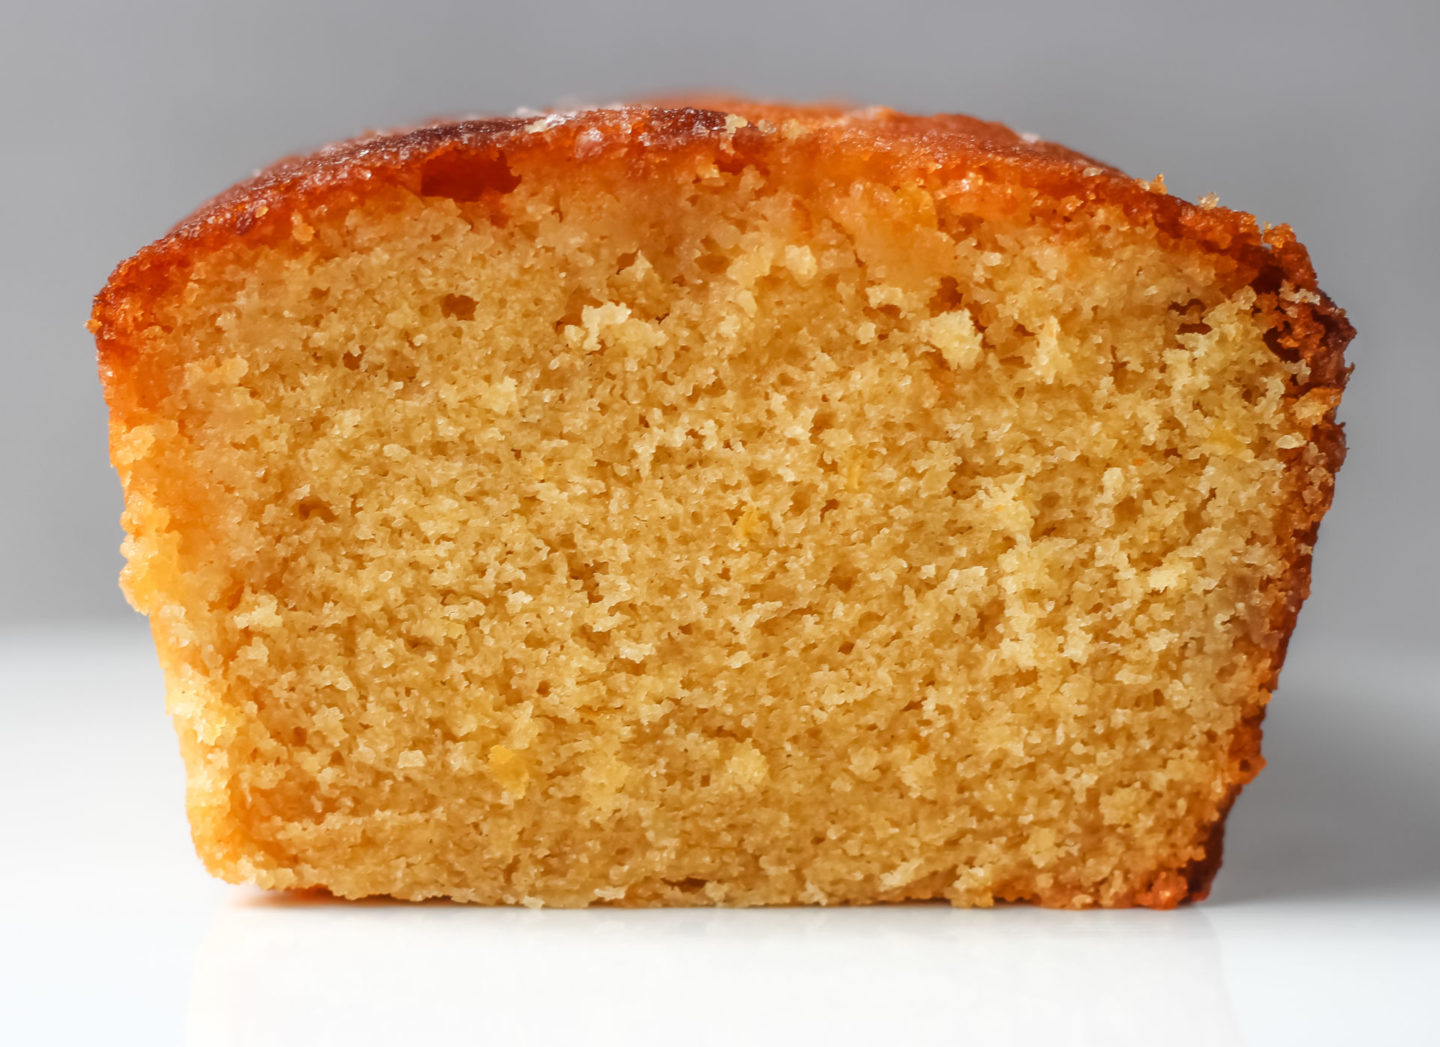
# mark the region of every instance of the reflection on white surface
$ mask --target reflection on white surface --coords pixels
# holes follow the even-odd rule
[[[972,1038],[979,1043],[1154,1044],[1160,1029],[1167,1045],[1223,1045],[1241,1043],[1223,982],[1216,938],[1202,910],[1073,914],[1021,908],[967,913],[926,905],[830,910],[513,911],[454,906],[277,901],[247,893],[222,904],[198,957],[187,1025],[191,1047],[293,1043],[543,1042],[609,1042],[621,1031],[628,1042],[692,1044],[867,1042],[905,1044]]]

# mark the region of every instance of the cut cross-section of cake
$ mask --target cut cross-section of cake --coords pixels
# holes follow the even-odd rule
[[[188,774],[188,807],[199,855],[216,875],[265,887],[561,906],[1027,900],[1057,906],[1173,905],[1208,891],[1230,802],[1260,766],[1259,724],[1308,583],[1311,549],[1344,447],[1336,416],[1350,331],[1290,231],[1211,204],[1194,205],[1058,146],[964,117],[713,103],[708,108],[636,106],[445,124],[358,140],[278,165],[223,195],[118,268],[93,312],[128,534],[124,590],[151,620]]]

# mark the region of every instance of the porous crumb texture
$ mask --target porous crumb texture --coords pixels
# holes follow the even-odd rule
[[[1340,350],[1350,334],[1285,229],[1263,236],[1248,215],[1192,206],[1051,146],[1005,145],[892,116],[755,108],[747,114],[633,109],[442,128],[313,160],[230,196],[119,270],[96,310],[116,464],[127,492],[125,592],[152,620],[187,769],[197,850],[215,874],[268,887],[546,905],[830,903],[941,897],[963,906],[1024,899],[1057,906],[1170,905],[1207,889],[1229,801],[1258,767],[1258,722],[1308,579],[1308,553],[1339,459]]]

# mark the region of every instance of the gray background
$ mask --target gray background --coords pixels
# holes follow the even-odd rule
[[[278,156],[368,129],[454,112],[496,112],[581,99],[601,102],[687,88],[716,88],[790,99],[843,98],[919,111],[964,110],[1059,140],[1146,177],[1164,171],[1172,191],[1188,197],[1216,191],[1224,202],[1294,226],[1311,250],[1323,285],[1350,313],[1361,334],[1350,352],[1356,371],[1342,409],[1352,448],[1318,551],[1314,595],[1301,620],[1311,642],[1332,635],[1435,651],[1440,629],[1432,598],[1439,582],[1436,408],[1440,371],[1433,316],[1440,287],[1440,220],[1434,190],[1440,159],[1440,3],[1069,3],[968,5],[877,0],[806,5],[770,2],[469,4],[431,0],[313,4],[263,0],[242,3],[11,3],[0,21],[0,263],[5,325],[0,401],[0,545],[4,552],[0,628],[129,615],[117,590],[120,491],[106,460],[104,411],[84,320],[111,267],[208,196]]]

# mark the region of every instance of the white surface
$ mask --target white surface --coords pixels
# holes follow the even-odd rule
[[[211,882],[191,853],[182,808],[182,775],[148,639],[139,623],[124,631],[0,634],[0,1044],[139,1044],[717,1043],[1248,1044],[1433,1043],[1440,1039],[1433,1000],[1440,971],[1440,772],[1432,755],[1440,735],[1440,653],[1401,655],[1306,642],[1303,627],[1267,725],[1268,769],[1242,797],[1231,820],[1226,863],[1211,901],[1172,912],[1062,913],[1013,908],[982,912],[923,905],[850,910],[529,912],[427,905],[308,903]]]

